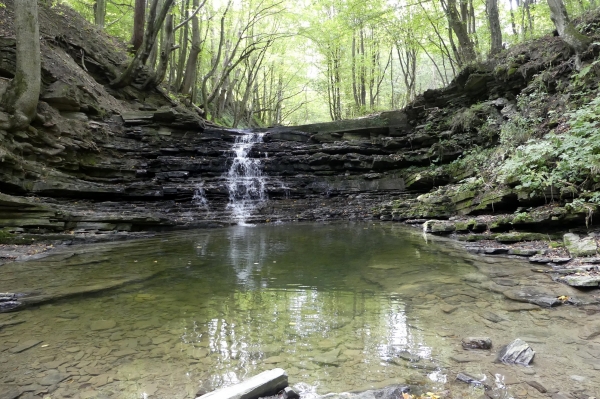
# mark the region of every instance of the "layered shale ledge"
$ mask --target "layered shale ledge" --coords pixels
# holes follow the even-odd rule
[[[110,38],[89,25],[76,13],[64,7],[41,9],[43,87],[37,117],[29,129],[13,132],[0,131],[0,217],[4,242],[18,241],[34,233],[57,234],[103,232],[117,235],[129,232],[224,225],[230,223],[228,206],[229,198],[225,175],[231,163],[233,142],[242,132],[210,125],[195,110],[174,102],[160,90],[142,91],[132,86],[113,91],[108,84],[126,64],[127,57]],[[300,220],[366,219],[401,220],[425,218],[443,219],[455,215],[477,215],[499,212],[513,212],[520,207],[532,205],[532,198],[523,198],[512,189],[493,189],[487,192],[453,190],[452,184],[474,175],[472,170],[455,170],[450,173],[432,173],[431,165],[447,165],[475,146],[488,147],[497,144],[498,131],[483,135],[480,128],[484,121],[496,121],[500,125],[516,112],[516,96],[542,71],[569,63],[570,49],[558,38],[546,38],[524,50],[512,49],[510,68],[503,67],[500,61],[470,66],[459,73],[447,88],[425,91],[405,108],[358,119],[308,125],[262,129],[263,141],[253,146],[248,157],[260,160],[265,176],[266,201],[254,212],[250,222],[266,222]],[[0,37],[0,77],[12,78],[15,68],[15,39]],[[565,218],[582,223],[586,218],[583,210]],[[448,187],[447,191],[422,196],[440,185]]]

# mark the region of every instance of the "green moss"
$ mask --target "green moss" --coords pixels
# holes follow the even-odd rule
[[[465,232],[474,230],[477,224],[477,220],[471,219],[470,220],[462,222],[457,222],[455,223],[456,231],[459,232]]]
[[[510,232],[512,233],[499,234],[495,237],[496,241],[504,243],[522,242],[525,241],[544,241],[548,240],[548,236],[544,234],[539,233],[521,232]]]
[[[517,72],[518,68],[512,67],[507,70],[507,76],[509,77],[513,75]]]
[[[488,224],[488,229],[491,231],[501,231],[506,230],[510,228],[512,224],[512,217],[508,216],[504,217],[501,217],[493,221]]]
[[[521,224],[530,223],[534,222],[534,219],[531,214],[530,214],[526,212],[522,212],[517,214],[513,217],[512,223],[515,224]]]
[[[486,240],[494,240],[496,235],[494,234],[470,234],[466,235],[457,237],[459,241],[474,242]]]

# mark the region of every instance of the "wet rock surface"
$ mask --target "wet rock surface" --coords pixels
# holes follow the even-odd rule
[[[464,349],[492,349],[492,342],[490,338],[486,337],[467,337],[463,338],[461,344]]]
[[[507,364],[517,364],[526,366],[530,364],[533,360],[535,353],[528,343],[520,339],[517,339],[502,348],[498,354],[497,361]]]

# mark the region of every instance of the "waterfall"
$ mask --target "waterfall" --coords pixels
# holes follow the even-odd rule
[[[202,209],[206,210],[206,212],[210,212],[209,204],[205,193],[204,186],[203,182],[200,182],[196,185],[195,190],[192,199],[192,203]]]
[[[226,208],[231,211],[232,217],[238,224],[245,225],[247,220],[258,206],[260,204],[266,200],[265,183],[265,177],[262,172],[262,167],[259,158],[249,158],[249,154],[254,144],[262,142],[264,133],[244,133],[243,135],[237,136],[234,144],[232,150],[234,157],[226,176],[226,182],[229,193],[229,202]]]

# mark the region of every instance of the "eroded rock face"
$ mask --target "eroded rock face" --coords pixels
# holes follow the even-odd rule
[[[520,339],[517,339],[512,342],[501,349],[497,357],[497,361],[507,364],[517,364],[526,366],[530,364],[534,357],[535,353],[531,347],[524,341]]]

